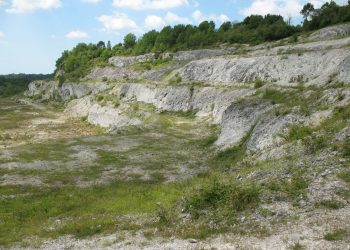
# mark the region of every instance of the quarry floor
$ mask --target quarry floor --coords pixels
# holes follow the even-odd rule
[[[208,171],[207,160],[213,153],[213,148],[208,146],[217,134],[217,128],[203,120],[186,114],[152,113],[152,121],[148,127],[130,129],[107,134],[104,129],[88,125],[85,121],[78,119],[69,119],[59,109],[48,106],[31,104],[19,105],[12,99],[0,99],[0,248],[26,249],[30,248],[51,249],[350,249],[350,241],[324,241],[325,233],[339,229],[348,228],[350,224],[350,213],[349,204],[339,210],[313,210],[294,208],[288,204],[280,203],[275,205],[274,210],[293,212],[293,218],[276,224],[267,236],[260,237],[245,235],[227,234],[202,240],[180,239],[174,236],[165,238],[152,226],[155,219],[152,214],[161,207],[170,205],[182,198],[189,186],[195,186],[201,179],[192,178]],[[264,228],[265,221],[260,221],[260,226]],[[271,227],[270,223],[266,222],[266,227]]]

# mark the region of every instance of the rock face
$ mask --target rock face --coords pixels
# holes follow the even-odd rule
[[[157,87],[139,84],[124,84],[120,90],[120,94],[122,98],[126,101],[138,101],[146,103],[152,104],[157,108],[169,111],[189,111],[190,107],[189,107],[191,95],[190,89],[186,87]]]
[[[341,36],[345,36],[350,34],[350,24],[348,23],[346,24],[342,24],[334,26],[324,28],[311,34],[310,39],[313,40],[333,39],[338,37]]]
[[[117,67],[125,67],[133,64],[146,62],[149,61],[156,59],[155,55],[154,53],[151,53],[147,54],[138,56],[122,57],[119,56],[113,57],[109,59],[109,63],[110,63]]]
[[[294,114],[290,114],[283,116],[276,116],[273,114],[266,116],[259,121],[256,125],[252,132],[252,134],[247,144],[247,149],[250,151],[261,151],[266,149],[272,145],[276,145],[280,142],[284,140],[279,135],[284,134],[284,130],[288,128],[288,125],[301,123],[303,121],[302,117]]]
[[[57,81],[52,81],[48,82],[44,81],[36,81],[31,83],[30,83],[28,87],[28,91],[24,94],[29,97],[34,97],[41,100],[47,100],[51,99],[67,101],[72,99],[81,98],[88,95],[95,94],[99,93],[114,86],[111,84],[101,82],[99,83],[93,83],[89,82],[81,83],[65,83],[60,87]]]
[[[87,96],[82,98],[73,100],[67,104],[65,111],[66,114],[71,117],[87,117],[91,108],[95,103],[95,98],[92,96]]]
[[[154,105],[156,108],[164,110],[177,112],[178,111],[190,111],[199,116],[212,116],[215,123],[220,123],[223,113],[230,104],[240,98],[251,95],[255,92],[249,89],[229,90],[218,89],[211,87],[192,89],[189,87],[185,87],[167,86],[169,87],[140,84],[124,84],[120,89],[120,95],[124,101],[138,101]]]
[[[133,126],[140,125],[141,121],[137,119],[128,117],[129,116],[124,115],[122,111],[118,109],[111,106],[105,106],[103,107],[98,104],[94,104],[90,109],[88,115],[88,122],[94,125],[98,125],[105,128],[110,128],[115,129],[124,127],[129,126]]]
[[[98,82],[66,83],[61,86],[56,82],[37,81],[30,84],[26,95],[41,100],[57,99],[67,103],[65,113],[72,117],[87,117],[87,122],[104,127],[119,128],[127,126],[139,126],[142,122],[126,111],[134,101],[150,104],[160,110],[175,112],[191,112],[200,117],[208,117],[212,123],[220,125],[221,132],[215,144],[221,147],[228,147],[245,140],[248,151],[263,151],[284,142],[281,136],[289,125],[302,123],[313,127],[332,115],[332,108],[314,113],[307,117],[301,116],[294,110],[288,114],[276,116],[273,110],[278,106],[260,99],[261,92],[253,89],[251,83],[256,80],[260,80],[277,90],[288,89],[299,84],[325,86],[330,83],[338,83],[338,88],[318,89],[323,92],[315,102],[320,106],[324,104],[333,107],[343,107],[349,105],[350,91],[346,86],[341,87],[340,83],[350,83],[350,37],[335,40],[319,41],[350,34],[350,23],[323,29],[312,34],[306,41],[312,42],[279,46],[275,42],[252,47],[245,47],[246,54],[234,55],[236,48],[226,49],[183,51],[158,55],[154,53],[131,57],[112,57],[109,62],[115,67],[95,68],[85,79],[124,79],[129,81],[134,78],[136,83],[110,83]],[[139,71],[129,65],[155,60],[157,58],[172,58],[173,62],[163,67],[156,67],[151,70]],[[96,94],[107,95],[113,98],[118,98],[117,105],[111,101],[103,104],[96,101]],[[178,73],[183,81],[176,86],[164,83],[164,79],[168,79]],[[136,79],[148,80],[146,84]],[[310,88],[309,93],[317,93]],[[308,93],[304,93],[306,99]]]
[[[205,59],[191,62],[183,68],[179,70],[181,77],[186,81],[202,81],[214,83],[220,83],[230,85],[238,85],[258,79],[268,82],[272,82],[277,84],[286,86],[295,85],[299,82],[305,82],[309,84],[319,85],[323,85],[329,82],[335,81],[342,82],[350,82],[350,75],[347,70],[350,66],[350,49],[336,49],[327,51],[311,52],[300,54],[294,54],[270,56],[246,57],[221,58],[209,59]]]
[[[177,61],[190,61],[197,60],[205,58],[220,56],[227,54],[229,51],[222,50],[218,49],[219,50],[202,49],[202,50],[185,51],[181,51],[177,52],[173,55],[173,59]]]
[[[254,103],[247,105],[245,104],[235,103],[228,107],[225,111],[223,115],[221,127],[221,132],[217,141],[216,140],[216,145],[223,146],[228,146],[236,144],[242,140],[249,132],[255,125],[263,115],[267,112],[272,109],[272,105],[268,103]]]

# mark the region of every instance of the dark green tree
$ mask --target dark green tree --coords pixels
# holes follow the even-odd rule
[[[304,18],[304,20],[308,20],[309,18],[310,17],[311,17],[315,10],[314,5],[310,3],[306,3],[308,4],[305,4],[303,8],[300,13],[301,13],[301,14]]]
[[[136,43],[136,36],[134,34],[130,33],[128,34],[124,37],[124,47],[127,49],[134,48],[134,47]]]

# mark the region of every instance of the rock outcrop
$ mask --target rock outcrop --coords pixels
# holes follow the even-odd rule
[[[311,34],[310,39],[311,40],[317,40],[332,39],[337,38],[343,36],[349,35],[350,33],[350,24],[348,23],[344,24],[342,24],[324,28],[315,32]]]
[[[237,56],[230,58],[225,58],[205,59],[191,62],[178,71],[184,81],[202,81],[219,84],[234,85],[241,85],[259,79],[263,81],[285,86],[291,86],[296,85],[300,82],[304,82],[311,85],[323,85],[332,82],[350,82],[350,74],[347,72],[350,67],[350,49],[334,49],[334,50],[314,52],[310,52],[299,54],[290,54],[271,56],[243,57]]]
[[[154,60],[156,59],[156,57],[155,53],[151,53],[147,54],[138,56],[134,56],[124,57],[120,56],[112,57],[109,59],[109,63],[112,64],[117,67],[124,67],[138,63],[141,63]]]
[[[91,124],[100,126],[106,128],[117,129],[122,128],[128,126],[134,126],[141,125],[141,121],[135,118],[131,118],[123,113],[123,111],[117,108],[110,106],[102,106],[98,104],[94,104],[89,110],[87,121]]]
[[[350,37],[334,40],[319,41],[346,35],[350,33],[350,23],[323,29],[312,34],[308,43],[280,45],[274,43],[242,48],[246,53],[238,54],[240,50],[235,48],[204,50],[184,51],[156,55],[155,53],[130,57],[113,57],[108,61],[115,66],[93,69],[86,79],[117,79],[121,82],[129,82],[135,78],[135,83],[115,83],[97,82],[65,83],[61,86],[55,81],[39,81],[31,83],[26,94],[34,99],[45,100],[53,99],[62,100],[67,103],[65,112],[71,117],[84,117],[92,124],[104,127],[118,128],[126,126],[142,126],[142,118],[135,118],[135,114],[130,114],[130,108],[133,102],[141,102],[152,105],[159,110],[175,112],[191,112],[198,117],[208,117],[212,123],[220,125],[221,129],[216,145],[222,147],[236,145],[244,139],[248,151],[263,151],[284,142],[281,136],[291,124],[305,124],[309,126],[315,126],[332,115],[332,108],[327,106],[327,110],[316,111],[307,118],[298,113],[298,108],[294,110],[287,106],[288,114],[279,114],[272,111],[279,106],[267,100],[260,99],[262,92],[255,89],[251,83],[257,80],[261,81],[277,91],[300,85],[315,85],[320,93],[315,105],[343,107],[350,103],[350,90],[340,84],[350,82]],[[139,70],[131,65],[155,60],[159,58],[172,58],[172,63],[149,70]],[[101,103],[96,98],[97,93],[117,99],[116,103],[109,102]],[[175,75],[181,82],[169,84],[164,82],[170,79]],[[316,91],[311,88],[308,93],[304,93],[305,98]],[[328,83],[339,87],[325,89]]]

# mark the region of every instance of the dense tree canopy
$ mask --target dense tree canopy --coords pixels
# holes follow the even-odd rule
[[[318,9],[315,9],[311,3],[306,4],[301,12],[304,17],[303,29],[306,31],[310,30],[314,30],[344,22],[350,22],[350,1],[348,1],[348,5],[342,6],[337,5],[335,1],[327,2]]]
[[[216,27],[214,21],[204,21],[197,26],[191,25],[177,25],[173,27],[169,26],[164,27],[161,31],[151,30],[138,39],[134,34],[130,33],[125,36],[123,43],[118,44],[112,47],[109,41],[106,46],[102,41],[97,44],[79,44],[71,51],[65,51],[57,61],[56,66],[56,73],[63,70],[65,76],[61,76],[61,80],[77,80],[87,74],[93,66],[106,64],[109,57],[117,55],[137,55],[152,52],[159,52],[184,50],[213,47],[222,44],[257,44],[269,41],[275,41],[306,31],[314,30],[338,23],[350,21],[350,3],[345,6],[339,6],[333,1],[325,3],[320,9],[315,9],[311,3],[307,3],[301,11],[304,18],[303,25],[291,25],[289,21],[285,21],[282,16],[269,14],[265,16],[257,15],[252,15],[247,17],[241,22],[224,22],[220,27]]]

